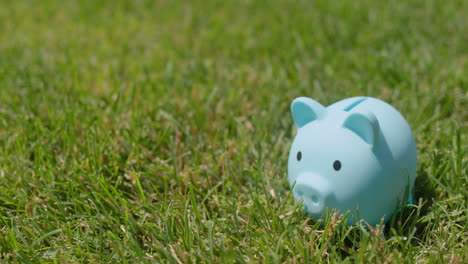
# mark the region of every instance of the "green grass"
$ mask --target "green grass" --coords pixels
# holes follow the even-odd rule
[[[138,263],[170,262],[235,263],[252,262],[275,263],[323,262],[366,263],[466,263],[468,259],[467,135],[468,125],[468,65],[468,1],[364,1],[247,1],[0,1],[0,263]],[[286,173],[287,155],[294,132],[288,104],[297,96],[308,96],[326,104],[358,94],[381,98],[401,111],[414,131],[419,154],[418,172],[415,189],[416,208],[402,210],[384,228],[368,229],[358,224],[347,228],[336,215],[319,225],[306,217],[292,199]]]

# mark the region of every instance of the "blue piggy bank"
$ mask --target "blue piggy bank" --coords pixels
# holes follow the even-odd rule
[[[417,165],[417,153],[413,134],[407,122],[398,111],[388,104],[378,99],[367,97],[354,97],[343,100],[326,107],[310,98],[301,97],[294,100],[291,105],[292,116],[298,131],[290,150],[288,165],[288,180],[293,189],[293,195],[297,201],[303,200],[304,210],[315,219],[323,218],[327,210],[337,210],[343,214],[349,211],[346,224],[351,224],[362,219],[371,225],[377,225],[383,218],[384,222],[388,221],[395,210],[403,201],[406,196],[412,202],[411,193],[414,184]]]

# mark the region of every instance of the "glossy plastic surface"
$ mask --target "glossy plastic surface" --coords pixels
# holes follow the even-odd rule
[[[395,210],[401,203],[405,196],[409,197],[414,184],[417,165],[417,155],[415,141],[409,125],[400,113],[390,105],[378,99],[367,97],[354,97],[343,100],[326,107],[310,98],[301,97],[294,100],[291,105],[292,115],[297,128],[297,133],[290,151],[288,165],[288,176],[290,185],[294,187],[293,193],[297,202],[303,199],[304,209],[308,214],[316,219],[323,218],[326,209],[336,209],[343,213],[350,211],[346,222],[350,224],[362,219],[372,225],[378,224],[381,220],[388,221]]]

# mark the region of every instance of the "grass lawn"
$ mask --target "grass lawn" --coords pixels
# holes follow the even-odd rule
[[[422,1],[327,1],[323,0],[233,1],[109,1],[82,1],[0,1],[0,263],[187,263],[191,262],[212,263],[317,263],[321,262],[366,263],[467,263],[468,259],[468,90],[468,1]],[[419,155],[414,208],[401,210],[386,226],[368,229],[361,224],[346,227],[340,217],[332,216],[321,224],[307,218],[293,200],[287,180],[287,155],[295,132],[288,105],[298,96],[309,96],[326,105],[357,94],[377,97],[390,103],[404,115],[415,134]]]

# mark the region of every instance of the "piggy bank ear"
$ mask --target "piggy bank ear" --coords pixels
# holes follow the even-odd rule
[[[378,121],[374,114],[370,113],[353,113],[347,117],[342,126],[352,131],[360,137],[366,142],[372,146],[376,144],[380,129]]]
[[[325,107],[321,105],[321,104],[310,98],[304,97],[299,97],[294,100],[291,105],[291,110],[294,122],[298,128],[300,128],[309,123],[321,117],[325,110]]]

